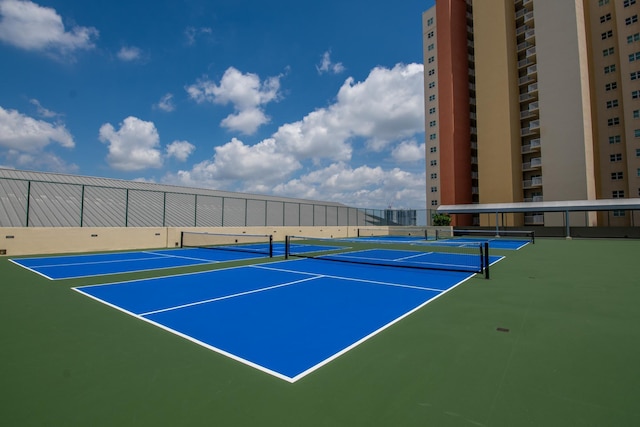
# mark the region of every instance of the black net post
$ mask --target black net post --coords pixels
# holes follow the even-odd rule
[[[181,231],[180,234],[180,247],[183,248],[184,248],[184,231]]]
[[[290,246],[290,236],[286,235],[288,236],[285,236],[285,259],[289,260]]]
[[[489,256],[489,244],[488,242],[484,242],[484,256],[483,258],[484,262],[485,278],[488,279],[490,278],[489,267],[490,263]]]
[[[273,256],[273,235],[269,235],[269,257],[272,258]]]

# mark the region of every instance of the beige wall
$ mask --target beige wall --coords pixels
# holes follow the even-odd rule
[[[521,154],[520,141],[519,99],[515,28],[515,16],[513,0],[485,0],[480,4],[475,1],[473,9],[477,110],[479,198],[480,203],[505,203],[522,201]],[[520,225],[514,222],[522,218],[510,215],[506,220],[511,225]]]
[[[232,234],[272,234],[275,241],[284,241],[285,235],[299,235],[313,237],[356,237],[358,227],[336,226],[322,227],[241,227],[233,228],[229,227],[195,228],[148,228],[140,227],[122,228],[98,227],[94,228],[84,227],[32,227],[0,228],[0,254],[11,256],[42,254],[71,253],[124,250],[135,250],[157,248],[173,248],[180,245],[180,231],[191,231]]]

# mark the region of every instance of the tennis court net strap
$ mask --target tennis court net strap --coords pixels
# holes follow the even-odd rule
[[[223,234],[200,232],[195,232],[183,231],[181,234],[181,242],[180,246],[183,248],[199,248],[221,250],[247,252],[273,257],[273,235],[245,234]]]
[[[381,245],[374,242],[294,236],[287,236],[285,240],[285,258],[309,258],[347,263],[363,264],[377,266],[433,270],[456,271],[470,273],[482,273],[489,279],[489,247],[487,243],[473,243],[457,246],[441,246],[429,242],[417,244],[408,243],[400,244],[385,244]]]

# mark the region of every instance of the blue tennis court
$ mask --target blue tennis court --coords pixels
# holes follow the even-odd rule
[[[481,243],[488,242],[491,249],[508,250],[518,250],[529,244],[530,240],[498,237],[454,237],[447,239],[438,240],[426,239],[422,236],[369,236],[340,240],[355,241],[385,244],[404,244],[417,245],[455,247],[465,247],[476,246]]]
[[[79,292],[137,318],[153,324],[193,342],[286,381],[295,382],[331,361],[469,279],[474,274],[457,272],[420,270],[346,263],[316,259],[298,259],[195,273],[75,288]]]
[[[144,271],[199,265],[262,258],[266,256],[264,252],[268,253],[268,248],[263,245],[246,245],[242,247],[247,251],[216,249],[191,248],[94,254],[72,255],[49,257],[10,259],[10,261],[34,272],[51,280],[55,280]],[[273,244],[274,255],[283,254],[285,250],[283,244]]]

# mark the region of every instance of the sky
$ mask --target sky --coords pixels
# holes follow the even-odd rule
[[[0,0],[0,167],[121,179],[345,203],[350,206],[370,208],[423,209],[426,205],[422,38],[421,15],[435,0],[325,0],[319,3],[296,0],[122,0],[100,1],[54,0]]]

